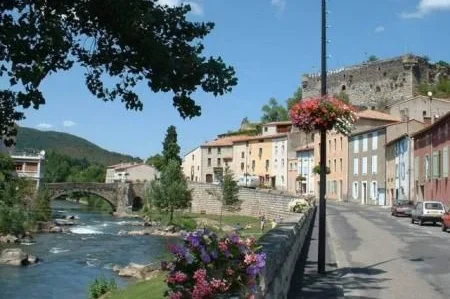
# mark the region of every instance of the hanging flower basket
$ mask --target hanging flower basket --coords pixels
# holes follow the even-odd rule
[[[318,174],[320,174],[321,170],[320,172],[320,165],[316,165],[313,169],[313,173]],[[326,168],[326,174],[330,174],[330,172],[331,172],[329,167],[327,165]]]
[[[334,97],[326,97],[324,98],[318,97],[303,99],[292,107],[290,111],[290,117],[293,125],[306,132],[329,130],[334,129],[345,135],[349,135],[357,118],[356,113],[356,109],[352,106]]]
[[[305,181],[306,179],[307,178],[301,175],[299,175],[298,177],[297,175],[296,181]]]

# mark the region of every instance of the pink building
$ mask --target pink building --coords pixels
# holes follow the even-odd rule
[[[437,200],[450,205],[449,158],[450,136],[450,112],[435,121],[434,123],[412,135],[414,144],[414,167],[413,165],[415,187],[416,201],[431,200]]]

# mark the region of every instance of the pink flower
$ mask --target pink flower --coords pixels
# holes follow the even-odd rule
[[[216,293],[221,292],[221,293],[226,292],[229,288],[229,286],[226,280],[217,279],[213,278],[210,283],[210,285],[212,288]]]
[[[207,273],[205,269],[199,269],[195,271],[194,274],[193,278],[198,281],[205,281],[206,279]]]
[[[228,249],[228,244],[224,241],[220,241],[218,245],[220,250],[223,252],[227,251]]]
[[[172,299],[181,299],[182,297],[182,293],[178,291],[176,292],[171,294],[169,298]]]
[[[257,260],[257,256],[254,254],[246,254],[244,259],[244,263],[248,265],[249,265],[256,262]]]

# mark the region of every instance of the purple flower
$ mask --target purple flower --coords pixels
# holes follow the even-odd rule
[[[217,259],[218,257],[218,251],[215,249],[211,251],[211,258],[213,259]]]
[[[185,256],[186,261],[188,264],[192,264],[194,262],[195,258],[192,254],[192,253],[188,251]]]
[[[235,234],[233,235],[232,235],[231,239],[232,243],[237,244],[239,243],[240,239],[239,235]]]
[[[169,250],[174,254],[179,255],[184,257],[186,253],[186,248],[184,246],[177,244],[172,244],[174,245],[170,245]]]
[[[251,265],[247,268],[246,273],[253,277],[254,277],[259,274],[260,270],[256,265]]]
[[[266,262],[266,255],[265,253],[261,253],[257,255],[257,257],[256,266],[262,270],[265,266]]]
[[[188,235],[187,240],[193,247],[198,247],[200,244],[201,238],[197,233],[193,233]]]
[[[204,263],[206,264],[211,262],[211,258],[210,256],[204,248],[201,248],[201,252],[200,257],[203,262]]]

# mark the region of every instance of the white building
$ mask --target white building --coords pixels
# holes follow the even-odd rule
[[[105,183],[124,182],[144,182],[151,181],[159,177],[159,172],[152,166],[142,163],[122,163],[107,167]]]
[[[36,189],[38,189],[44,177],[45,152],[46,151],[42,151],[38,154],[20,153],[11,154],[11,157],[14,162],[16,172],[19,177],[26,178],[36,182]]]
[[[287,136],[279,138],[274,138],[272,141],[272,151],[273,155],[272,158],[273,172],[275,179],[275,188],[279,190],[283,190],[283,191],[287,190],[288,173],[288,169],[287,164],[288,164],[287,157]]]
[[[314,161],[314,144],[311,144],[304,146],[297,149],[298,167],[298,175],[302,177],[302,180],[297,181],[299,193],[302,194],[314,194],[315,190],[314,191],[315,181],[314,183],[315,174],[312,172],[315,166]]]
[[[184,155],[183,161],[182,164],[183,172],[187,180],[196,182],[198,181],[202,181],[203,176],[202,173],[202,152],[203,152],[201,147],[198,147]]]

